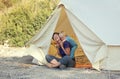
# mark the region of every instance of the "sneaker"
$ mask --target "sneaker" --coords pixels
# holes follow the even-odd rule
[[[66,68],[66,66],[62,64],[58,67],[61,69],[61,70]]]

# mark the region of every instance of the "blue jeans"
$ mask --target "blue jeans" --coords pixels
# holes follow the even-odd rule
[[[73,61],[72,58],[69,56],[65,56],[62,58],[58,58],[54,56],[50,55],[46,55],[46,59],[49,63],[54,59],[55,59],[59,62],[61,63],[59,64],[62,64],[66,66],[67,67],[74,67],[75,63],[74,59]]]

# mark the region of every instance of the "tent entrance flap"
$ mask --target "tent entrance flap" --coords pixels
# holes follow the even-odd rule
[[[67,35],[74,39],[78,46],[75,52],[75,56],[74,54],[76,62],[76,67],[86,67],[84,66],[90,67],[91,65],[91,64],[84,52],[81,46],[75,33],[71,25],[66,13],[65,10],[64,6],[59,7],[61,8],[61,12],[57,23],[56,26],[55,30],[53,31],[55,32],[59,32],[64,31],[66,35]],[[52,39],[51,42],[51,44],[49,50],[49,52],[48,53],[57,57],[59,57],[59,54],[58,56],[57,51],[55,47],[55,43]]]

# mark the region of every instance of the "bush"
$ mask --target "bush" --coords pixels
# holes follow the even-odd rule
[[[22,0],[20,3],[20,0],[19,1],[19,3],[17,3],[17,0],[12,0],[11,1],[11,6],[13,1],[14,2],[15,1],[16,4],[10,8],[7,9],[7,11],[3,11],[5,12],[1,14],[0,19],[0,36],[1,36],[0,40],[0,44],[3,44],[5,40],[9,40],[10,47],[11,46],[24,46],[27,41],[30,40],[30,39],[42,26],[45,22],[46,20],[54,9],[56,5],[57,4],[52,5],[53,8],[51,10],[51,4],[53,4],[52,0],[44,0],[46,1],[38,0]]]

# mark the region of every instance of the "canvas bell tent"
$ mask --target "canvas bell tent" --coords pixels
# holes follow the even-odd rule
[[[80,64],[87,64],[92,65],[92,67],[99,70],[99,69],[110,70],[120,70],[120,64],[119,60],[120,56],[119,51],[120,53],[120,36],[117,34],[120,34],[120,32],[117,28],[116,30],[117,25],[118,24],[114,25],[114,21],[111,23],[113,26],[109,27],[109,22],[105,21],[106,18],[99,18],[99,20],[97,15],[103,15],[102,13],[98,14],[93,13],[93,14],[91,13],[93,11],[88,11],[87,9],[87,8],[92,10],[90,4],[93,5],[93,3],[95,4],[92,8],[95,8],[96,10],[95,6],[97,6],[99,10],[100,8],[101,10],[98,12],[102,11],[102,6],[101,8],[100,6],[100,2],[98,5],[98,2],[94,0],[92,1],[88,4],[85,0],[84,1],[80,0],[72,1],[74,0],[63,0],[58,6],[48,19],[46,23],[40,30],[27,44],[33,44],[42,50],[42,51],[45,55],[48,54],[48,53],[56,56],[54,45],[54,43],[51,39],[54,32],[58,32],[63,31],[77,42],[78,46],[78,47],[75,53],[75,57],[80,57]],[[104,19],[105,22],[108,22],[103,24],[100,22],[104,22],[100,19]],[[92,25],[90,25],[92,23],[93,20],[96,23]],[[88,16],[91,18],[84,19]],[[91,17],[92,15],[94,14],[94,17]],[[106,3],[101,3],[103,5]],[[83,23],[81,20],[82,17]],[[86,13],[87,11],[90,13]],[[110,9],[114,10],[113,8]],[[97,25],[100,24],[101,26]],[[104,0],[100,1],[102,2]],[[86,17],[83,16],[86,15]],[[103,16],[98,16],[101,17]],[[89,14],[89,16],[87,15]],[[88,21],[86,20],[88,19]],[[111,19],[110,21],[112,21]],[[117,23],[116,21],[115,23]],[[108,25],[106,24],[108,23]],[[112,29],[112,33],[111,31]]]

